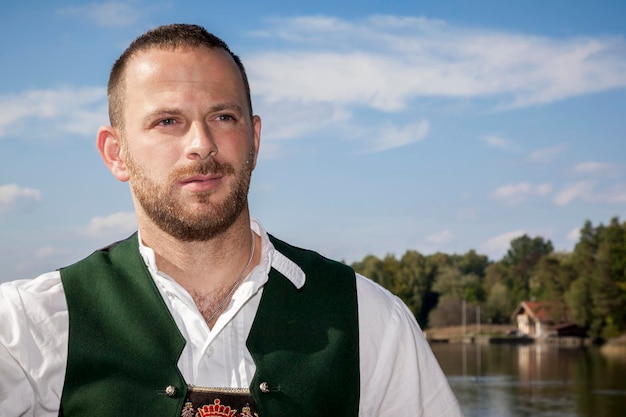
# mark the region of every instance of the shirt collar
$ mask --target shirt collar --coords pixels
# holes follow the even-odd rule
[[[269,274],[271,268],[275,269],[289,280],[297,289],[301,289],[304,285],[306,280],[306,276],[303,270],[295,263],[277,250],[275,248],[271,242],[267,233],[259,221],[251,218],[251,227],[253,231],[261,237],[262,244],[261,247],[261,259],[258,265],[264,265],[266,269],[266,274]],[[140,233],[138,231],[139,250],[146,265],[153,276],[159,273],[156,263],[156,257],[153,249],[143,244]]]

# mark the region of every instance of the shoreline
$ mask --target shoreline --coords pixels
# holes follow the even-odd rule
[[[462,326],[436,327],[424,329],[423,332],[427,340],[431,343],[462,343],[466,338],[475,336],[494,337],[507,337],[506,335],[511,331],[515,330],[516,328],[513,324],[504,325],[482,324],[479,326],[472,324],[465,326],[465,330]]]
[[[475,343],[479,344],[502,343],[514,343],[518,344],[539,343],[557,346],[566,347],[588,346],[592,344],[588,338],[570,337],[551,337],[540,339],[535,339],[527,337],[519,337],[509,335],[517,329],[513,324],[503,325],[499,325],[481,324],[479,327],[474,324],[464,327],[460,326],[437,327],[429,328],[423,330],[424,335],[429,343]],[[607,354],[624,356],[626,359],[626,334],[608,340],[599,346],[602,351]]]

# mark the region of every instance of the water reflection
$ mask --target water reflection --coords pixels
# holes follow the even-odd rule
[[[514,417],[529,416],[576,417],[620,417],[626,415],[626,350],[604,356],[598,348],[561,348],[543,345],[483,345],[461,344],[434,344],[432,347],[457,396],[466,417]]]

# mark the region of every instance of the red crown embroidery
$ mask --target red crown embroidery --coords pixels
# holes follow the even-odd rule
[[[221,404],[219,399],[215,399],[213,404],[208,405],[204,405],[202,408],[198,408],[198,413],[195,415],[198,417],[235,417],[237,409],[231,409],[231,407],[222,405]]]

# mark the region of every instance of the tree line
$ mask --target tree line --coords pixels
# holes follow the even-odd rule
[[[408,250],[398,259],[390,253],[382,259],[370,254],[351,265],[355,270],[377,282],[401,298],[412,311],[423,328],[460,325],[462,320],[462,305],[466,306],[466,324],[477,323],[510,324],[515,308],[523,301],[550,301],[554,322],[563,318],[587,329],[591,339],[600,340],[618,336],[626,331],[626,222],[621,223],[616,216],[606,225],[600,224],[595,226],[588,219],[580,230],[580,237],[572,252],[555,252],[550,240],[526,235],[513,239],[507,252],[500,261],[493,261],[473,250],[461,255],[440,253],[425,256],[414,250]]]

